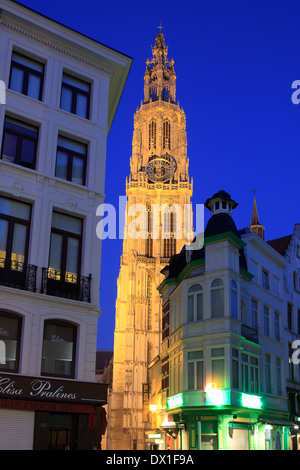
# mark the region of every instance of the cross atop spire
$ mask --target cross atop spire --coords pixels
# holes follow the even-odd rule
[[[160,24],[158,27],[158,28],[160,31],[161,34],[161,29],[163,29],[162,25],[161,27],[161,21]]]

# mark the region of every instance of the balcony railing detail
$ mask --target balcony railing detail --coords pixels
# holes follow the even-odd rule
[[[36,292],[36,277],[37,267],[34,265],[26,264],[19,261],[11,260],[0,258],[0,285],[29,291],[30,292]]]
[[[91,274],[87,277],[81,276],[74,274],[66,273],[50,268],[43,268],[42,271],[41,293],[54,296],[85,302],[90,302],[91,280]]]
[[[241,327],[241,334],[248,340],[256,343],[259,344],[258,337],[258,329],[256,329],[245,324],[242,324]]]

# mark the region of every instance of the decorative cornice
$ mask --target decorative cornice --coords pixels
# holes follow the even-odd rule
[[[0,24],[15,31],[42,43],[43,44],[49,47],[65,54],[71,57],[95,68],[109,75],[113,75],[113,71],[107,68],[81,56],[73,52],[68,49],[63,47],[48,40],[21,27],[9,22],[4,20],[5,19],[0,18]]]

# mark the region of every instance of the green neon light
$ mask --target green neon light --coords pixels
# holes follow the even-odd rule
[[[242,405],[243,407],[260,409],[262,406],[261,397],[253,395],[245,394],[243,392],[242,397]]]
[[[168,398],[167,401],[167,406],[168,408],[172,408],[180,406],[184,405],[183,404],[183,395],[181,394],[179,394]]]

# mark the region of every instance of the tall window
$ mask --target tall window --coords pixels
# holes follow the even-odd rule
[[[146,256],[152,257],[153,255],[153,247],[152,228],[152,220],[151,205],[147,206],[147,237],[145,241],[146,241]]]
[[[232,388],[237,389],[239,389],[239,350],[234,348],[232,348]]]
[[[76,335],[77,329],[75,325],[57,320],[45,321],[44,327],[41,375],[47,375],[65,377],[74,377],[76,341]]]
[[[256,300],[252,299],[251,303],[252,313],[252,326],[253,328],[258,329],[258,304]]]
[[[149,124],[149,150],[154,149],[152,150],[156,149],[156,123],[154,119],[152,119]]]
[[[221,279],[217,279],[212,282],[211,287],[211,316],[212,318],[216,318],[224,316],[224,289],[223,282]]]
[[[151,330],[152,326],[152,309],[153,295],[152,296],[153,289],[152,291],[153,287],[152,278],[150,274],[148,272],[147,277],[147,303],[148,311],[147,326],[148,330]]]
[[[270,327],[269,323],[270,321],[269,308],[266,306],[264,306],[264,333],[266,336],[270,336]]]
[[[163,257],[169,258],[176,253],[176,243],[175,232],[176,216],[176,212],[167,210],[163,212],[164,221],[163,226],[164,233],[163,234]]]
[[[188,322],[199,321],[203,320],[203,290],[201,285],[199,284],[195,284],[189,288],[188,293]]]
[[[258,376],[259,378],[258,369],[258,358],[254,357],[255,356],[250,356],[250,370],[249,368],[250,376],[250,393],[258,393],[259,391],[259,381]]]
[[[225,385],[225,355],[224,348],[215,348],[211,350],[212,366],[212,382],[215,383],[218,388],[224,387]]]
[[[232,280],[231,283],[231,314],[233,318],[238,319],[238,310],[237,291],[237,284],[235,280]]]
[[[10,313],[4,311],[0,311],[0,340],[4,342],[5,348],[5,361],[0,361],[0,370],[5,371],[13,372],[17,373],[19,370],[20,348],[21,336],[22,323],[22,319],[20,316]]]
[[[87,145],[82,143],[62,136],[58,136],[57,156],[56,163],[56,168],[55,175],[60,178],[79,184],[84,185],[85,183],[86,168],[87,152]]]
[[[4,124],[1,158],[5,161],[17,164],[25,167],[34,169],[35,167],[38,139],[38,127],[32,125],[26,122],[9,117],[6,117]]]
[[[35,99],[40,100],[42,99],[43,84],[44,70],[44,65],[40,62],[25,56],[17,52],[13,52],[12,57],[10,77],[9,88],[14,91],[21,93]]]
[[[82,228],[82,220],[78,218],[57,212],[53,212],[52,221],[51,237],[49,261],[49,277],[58,280],[69,282],[77,283],[80,272],[81,260]]]
[[[289,364],[289,380],[294,381],[296,378],[295,364],[293,363],[292,358],[292,357],[294,350],[292,346],[292,343],[289,342],[288,346]]]
[[[282,395],[282,382],[281,375],[282,377],[281,367],[281,363],[282,361],[280,357],[276,357],[276,379],[277,391],[277,395],[280,396]]]
[[[169,150],[170,150],[171,146],[171,140],[170,142],[171,134],[171,129],[170,122],[168,119],[164,121],[163,126],[163,148]]]
[[[274,315],[274,328],[275,336],[276,340],[280,341],[280,314],[277,312],[275,312]]]
[[[268,290],[270,289],[269,280],[269,273],[265,270],[263,268],[262,273],[262,284],[264,288]]]
[[[203,351],[192,351],[188,353],[187,365],[188,369],[188,390],[202,390],[204,387],[204,380],[203,355]]]
[[[293,308],[291,304],[289,302],[287,305],[287,328],[290,330],[292,330],[293,326]]]
[[[265,379],[266,393],[271,393],[272,391],[271,371],[271,357],[270,355],[266,353],[265,356]]]
[[[90,96],[90,84],[87,82],[70,75],[64,72],[62,80],[61,101],[61,109],[77,115],[78,116],[88,119],[89,118]]]
[[[28,254],[29,236],[31,213],[31,206],[28,204],[10,199],[0,196],[0,268],[8,267],[9,269],[16,270],[20,270],[22,265],[27,263]]]

